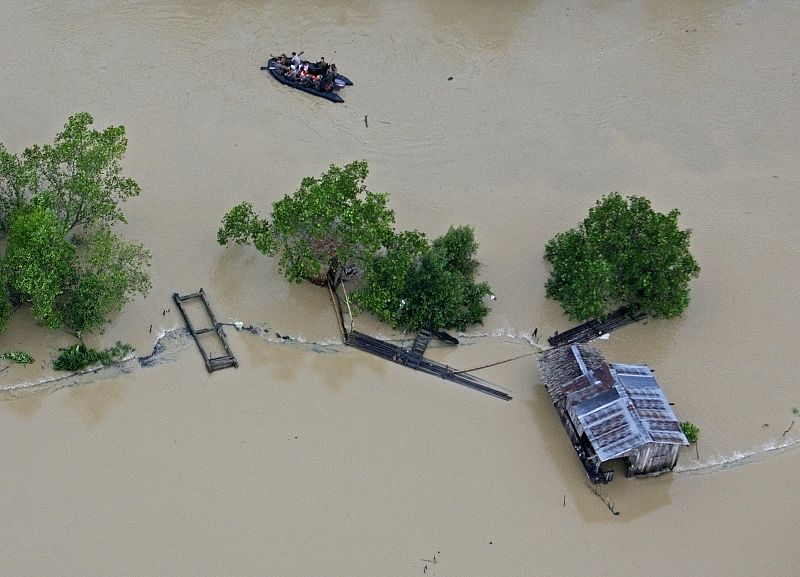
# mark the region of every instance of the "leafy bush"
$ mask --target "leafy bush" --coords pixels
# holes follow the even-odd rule
[[[0,358],[10,360],[13,362],[20,364],[30,364],[34,362],[34,360],[32,356],[25,352],[19,351],[12,351],[0,355]]]
[[[60,349],[61,353],[53,363],[54,370],[73,371],[81,370],[93,364],[99,363],[105,366],[109,366],[123,358],[126,355],[134,350],[133,346],[118,341],[115,346],[99,351],[86,346],[84,343],[80,343],[75,346],[64,349]]]
[[[700,431],[699,427],[692,423],[687,421],[679,423],[682,431],[690,443],[696,443],[698,439]]]

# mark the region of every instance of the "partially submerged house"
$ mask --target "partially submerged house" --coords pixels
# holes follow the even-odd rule
[[[622,458],[627,464],[627,476],[659,474],[675,468],[681,447],[689,444],[674,413],[649,367],[642,365],[608,363],[598,350],[586,344],[574,344],[548,350],[541,354],[538,362],[542,380],[580,459],[592,483],[608,483],[614,472],[601,470],[602,463]]]

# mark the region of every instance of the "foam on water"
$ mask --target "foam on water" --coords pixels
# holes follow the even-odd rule
[[[772,456],[800,447],[800,438],[788,437],[774,440],[753,448],[741,451],[736,451],[728,455],[721,455],[702,462],[696,462],[685,465],[679,465],[674,469],[674,473],[708,474],[760,461]]]

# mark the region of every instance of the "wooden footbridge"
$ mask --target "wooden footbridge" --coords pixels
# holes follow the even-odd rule
[[[512,397],[510,393],[466,372],[455,371],[452,367],[424,358],[424,353],[432,335],[427,331],[420,331],[410,349],[352,330],[347,335],[346,344],[413,369],[421,371],[461,385],[503,400],[511,400]]]
[[[174,293],[173,298],[186,323],[188,329],[195,340],[203,358],[208,372],[214,371],[230,367],[238,367],[238,362],[228,346],[227,340],[220,324],[216,319],[204,290],[200,288],[198,292],[182,295]],[[204,309],[207,325],[197,329],[190,318],[190,314],[187,310],[187,301],[199,301]],[[206,341],[206,346],[201,341],[207,333],[213,338],[212,342]],[[206,350],[207,346],[211,351]]]
[[[639,321],[645,317],[646,313],[632,313],[627,307],[623,307],[611,313],[603,322],[594,319],[572,328],[562,333],[557,333],[547,339],[551,346],[563,346],[578,343],[584,343],[599,337],[616,329]]]
[[[349,330],[345,325],[342,304],[337,290],[341,283],[329,273],[327,282],[333,307],[336,314],[340,331],[345,344],[416,370],[431,374],[503,400],[511,400],[512,397],[510,393],[464,371],[455,371],[451,367],[424,358],[424,354],[430,341],[434,336],[451,344],[459,342],[446,333],[421,330],[417,335],[412,345],[409,349],[400,346],[357,331],[352,328],[352,322]]]

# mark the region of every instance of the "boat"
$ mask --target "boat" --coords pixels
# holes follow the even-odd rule
[[[346,77],[337,73],[330,91],[317,90],[312,85],[304,84],[299,80],[288,77],[281,73],[276,65],[276,58],[270,56],[265,66],[261,66],[261,70],[265,70],[281,83],[316,96],[338,103],[344,102],[344,99],[336,92],[343,87],[354,84]],[[312,64],[307,61],[303,61],[302,64]]]
[[[444,331],[436,330],[430,332],[434,337],[446,343],[455,345],[459,344],[459,340],[448,333]]]

